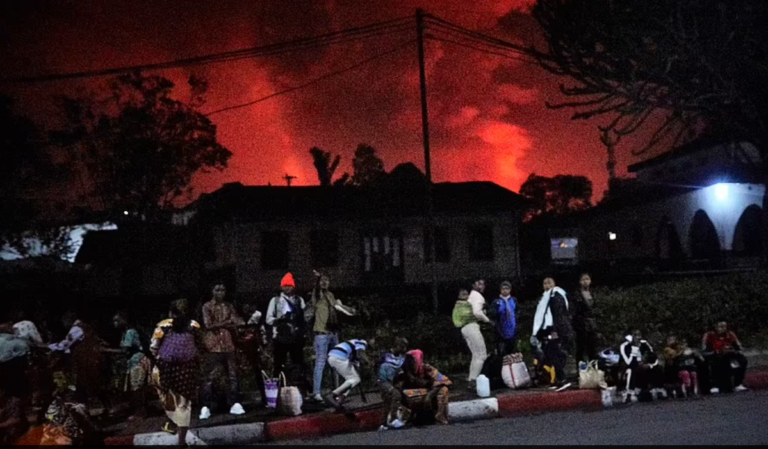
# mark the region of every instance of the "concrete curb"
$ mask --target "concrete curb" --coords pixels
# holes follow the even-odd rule
[[[265,423],[239,424],[205,428],[191,429],[188,442],[193,445],[238,445],[268,441],[281,441],[316,438],[345,433],[372,431],[378,429],[381,424],[383,409],[364,411],[348,415],[328,412]],[[504,417],[511,417],[542,413],[582,410],[594,410],[602,408],[602,400],[600,392],[595,390],[570,390],[562,392],[527,393],[449,403],[449,420],[456,422]],[[177,440],[175,436],[162,433],[147,434],[112,437],[105,440],[106,445],[175,445]],[[745,384],[750,388],[756,390],[768,389],[768,370],[746,375]]]
[[[498,417],[500,404],[498,398],[486,398],[482,399],[449,403],[448,414],[450,420],[458,422],[462,421],[482,419],[488,419]]]
[[[265,441],[265,423],[251,423],[191,429],[187,436],[187,443],[191,445],[238,445],[261,442]],[[176,445],[178,440],[177,436],[168,434],[164,432],[151,433],[116,437],[105,439],[105,445],[153,446],[157,445],[170,446]]]

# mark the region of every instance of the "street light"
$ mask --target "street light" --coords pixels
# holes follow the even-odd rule
[[[609,232],[608,234],[609,240],[613,241],[617,239],[617,234],[613,232]]]
[[[714,186],[714,192],[717,199],[722,200],[726,200],[729,192],[728,185],[724,183],[719,183]]]

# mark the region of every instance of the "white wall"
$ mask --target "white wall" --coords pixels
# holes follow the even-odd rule
[[[663,217],[669,217],[677,232],[686,255],[691,253],[689,234],[695,213],[699,210],[704,210],[717,230],[721,250],[728,251],[732,250],[736,226],[744,211],[753,204],[761,207],[765,190],[764,185],[730,183],[711,186],[655,202],[626,207],[622,209],[597,214],[583,223],[578,232],[580,237],[579,258],[583,260],[600,260],[608,258],[655,258],[658,231]],[[632,242],[633,228],[641,230],[642,242]],[[608,237],[609,231],[617,234],[616,241],[610,241]]]

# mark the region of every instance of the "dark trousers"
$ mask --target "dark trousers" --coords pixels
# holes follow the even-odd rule
[[[205,382],[202,389],[201,398],[201,404],[210,408],[214,405],[215,401],[214,394],[214,383],[223,375],[222,371],[226,371],[229,379],[229,390],[227,396],[228,405],[231,406],[239,401],[239,389],[237,371],[236,354],[233,352],[225,352],[221,353],[210,353],[205,356],[206,363]]]
[[[262,361],[261,359],[262,355],[260,346],[255,342],[251,342],[243,346],[243,352],[250,364],[252,372],[255,377],[256,384],[261,398],[262,405],[266,406],[266,395],[264,379],[262,373]]]
[[[514,338],[508,339],[498,336],[497,347],[498,353],[501,357],[512,354],[516,352],[516,339]]]
[[[576,349],[575,356],[577,361],[583,361],[587,362],[598,358],[598,340],[596,332],[587,330],[582,330],[576,329],[575,342]]]
[[[745,376],[748,362],[745,356],[739,353],[729,353],[725,354],[717,354],[709,357],[708,360],[711,372],[710,381],[710,386],[718,388],[721,392],[730,391],[735,387],[742,384]],[[731,363],[737,363],[739,367],[733,367]]]
[[[291,363],[295,366],[298,371],[296,374],[297,378],[293,380],[299,388],[305,391],[309,391],[309,381],[306,376],[307,371],[304,361],[304,338],[295,342],[286,344],[275,341],[274,353],[275,359],[275,365],[274,376],[278,377],[281,372],[289,375],[286,371],[286,367],[285,363],[288,359],[289,354],[291,357]]]
[[[554,367],[556,382],[561,382],[565,381],[565,367],[567,363],[568,354],[570,349],[570,340],[566,338],[561,337],[547,340],[544,344],[544,364]]]

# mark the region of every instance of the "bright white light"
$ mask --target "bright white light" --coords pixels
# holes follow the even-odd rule
[[[728,195],[728,186],[729,185],[720,183],[715,185],[714,188],[715,195],[717,199],[722,200],[723,200],[727,199]]]
[[[608,232],[609,240],[613,241],[617,239],[617,234],[612,232]]]
[[[124,215],[127,215],[125,216],[129,215],[129,212],[128,211],[124,211]]]

